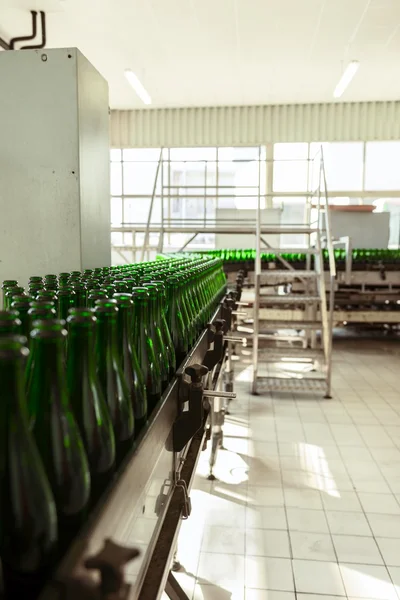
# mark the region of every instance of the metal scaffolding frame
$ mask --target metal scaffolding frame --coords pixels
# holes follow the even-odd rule
[[[307,161],[307,189],[314,189],[305,193],[305,222],[298,224],[263,223],[263,206],[271,205],[270,198],[289,195],[272,191],[272,183],[263,191],[261,165],[265,165],[265,174],[272,171],[273,159],[262,157],[262,148],[258,147],[257,167],[257,186],[207,186],[207,167],[205,167],[205,185],[178,185],[171,181],[170,156],[165,159],[164,150],[160,151],[146,225],[126,224],[113,228],[113,232],[132,233],[132,259],[136,261],[136,254],[139,249],[141,261],[150,256],[151,251],[163,252],[165,236],[176,233],[186,234],[186,240],[175,250],[182,251],[201,234],[245,234],[254,236],[256,250],[253,352],[253,373],[252,392],[257,393],[262,386],[258,375],[261,303],[264,299],[261,293],[261,280],[271,278],[271,273],[261,269],[261,254],[263,246],[277,254],[284,268],[282,275],[285,279],[299,281],[303,284],[302,295],[292,294],[280,295],[280,291],[267,299],[273,304],[284,302],[302,306],[303,320],[315,324],[305,334],[303,343],[305,350],[317,350],[316,329],[321,329],[322,346],[321,351],[322,361],[314,361],[317,367],[322,364],[321,375],[318,381],[323,382],[325,394],[330,395],[332,339],[335,275],[335,264],[329,218],[329,204],[322,146],[315,156],[297,160],[301,162]],[[207,200],[209,198],[254,198],[256,217],[248,220],[222,219],[207,216]],[[299,247],[297,251],[306,251],[306,270],[298,273],[279,255],[289,250],[281,240],[281,235],[300,235],[305,242],[304,248]],[[175,218],[170,215],[171,198],[198,198],[199,189],[203,191],[204,205],[203,217]],[[326,286],[322,253],[323,246],[329,250],[329,280]],[[155,223],[153,217],[154,206],[159,197],[161,201],[161,222]],[[279,235],[280,242],[276,248],[265,239],[269,235]],[[262,382],[270,391],[272,377]],[[143,244],[137,244],[135,236],[139,233],[143,238]],[[274,377],[275,388],[282,383]],[[288,347],[288,355],[297,348]],[[152,240],[152,236],[159,236],[155,244]],[[288,318],[287,328],[292,328]],[[166,161],[168,169],[163,168]],[[207,194],[210,188],[213,194]],[[320,314],[320,323],[316,318]]]

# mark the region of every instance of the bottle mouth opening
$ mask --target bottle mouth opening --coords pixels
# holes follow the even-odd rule
[[[36,328],[32,330],[30,334],[31,338],[35,340],[64,339],[66,338],[68,334],[66,329],[62,328],[58,328],[52,327],[54,328],[42,329],[38,329]]]
[[[67,320],[68,325],[82,325],[93,326],[97,320],[95,316],[91,310],[87,308],[72,308],[68,310],[69,317],[68,315]]]
[[[103,316],[106,315],[115,317],[118,313],[118,307],[113,305],[109,306],[101,305],[98,304],[98,299],[95,304],[95,305],[94,311],[96,316],[98,314]]]

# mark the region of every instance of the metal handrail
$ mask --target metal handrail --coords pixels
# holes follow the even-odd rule
[[[336,271],[336,267],[330,223],[329,202],[327,191],[325,167],[324,166],[323,149],[321,145],[320,169],[318,199],[318,219],[320,224],[319,233],[317,237],[317,244],[319,260],[316,263],[316,269],[319,270],[320,281],[321,313],[323,328],[323,342],[325,359],[326,377],[326,397],[331,397],[332,352],[333,321]],[[322,243],[322,235],[325,239],[328,252],[329,270],[329,312],[328,309],[326,295],[325,276],[323,260]],[[323,181],[324,203],[325,228],[322,227],[322,222],[321,185]]]
[[[333,238],[331,232],[330,220],[329,205],[329,201],[327,191],[326,176],[324,164],[323,149],[321,145],[321,171],[323,178],[324,187],[325,205],[325,225],[327,245],[329,264],[330,275],[333,277],[336,277],[336,269],[334,253],[333,244]]]
[[[161,148],[154,181],[153,189],[151,199],[148,216],[145,234],[145,237],[142,249],[141,261],[143,262],[145,257],[146,246],[147,246],[149,239],[150,230],[150,226],[154,201],[156,194],[157,182],[161,164],[162,164],[163,148]]]

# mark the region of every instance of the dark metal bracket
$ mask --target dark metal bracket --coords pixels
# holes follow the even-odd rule
[[[211,323],[214,331],[213,348],[208,350],[203,360],[203,364],[211,371],[215,366],[222,358],[223,354],[223,343],[224,329],[226,322],[224,319],[218,319]]]
[[[173,451],[180,452],[203,425],[204,417],[203,394],[203,387],[202,378],[208,373],[208,369],[204,365],[194,364],[186,368],[185,372],[191,379],[190,385],[182,385],[180,402],[188,400],[189,404],[188,410],[184,411],[178,416],[173,425]]]
[[[5,50],[14,50],[16,43],[34,40],[37,36],[37,11],[31,11],[32,19],[32,32],[30,35],[26,36],[15,37],[11,39],[9,43],[0,37],[0,46]],[[26,45],[21,47],[20,49],[40,49],[45,47],[47,38],[46,27],[46,14],[44,11],[40,11],[41,23],[41,31],[42,35],[40,44]]]

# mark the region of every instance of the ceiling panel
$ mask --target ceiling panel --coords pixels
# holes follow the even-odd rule
[[[359,71],[343,97],[343,101],[387,100],[400,98],[400,0],[117,0],[34,0],[36,10],[43,7],[53,11],[48,14],[48,46],[77,46],[106,78],[110,87],[110,103],[113,108],[140,108],[144,107],[124,78],[124,70],[129,67],[136,73],[150,93],[155,107],[168,107],[310,102],[330,102],[335,85],[348,61],[357,58],[361,63]],[[0,35],[6,39],[29,31],[31,22],[27,0],[0,0],[1,8]]]

